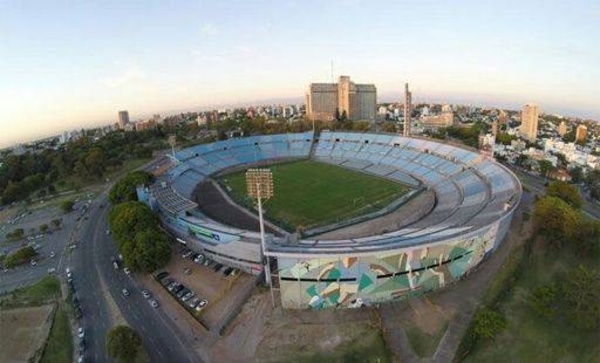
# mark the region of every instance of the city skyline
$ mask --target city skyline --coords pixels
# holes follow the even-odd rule
[[[554,113],[599,120],[600,116],[594,89],[600,78],[596,65],[600,60],[600,53],[592,36],[600,30],[596,20],[600,5],[592,2],[539,4],[533,1],[510,4],[472,1],[453,6],[430,2],[387,2],[374,5],[358,1],[347,0],[322,4],[315,2],[261,2],[228,4],[189,2],[173,5],[159,2],[59,3],[6,1],[0,7],[0,120],[5,131],[0,141],[2,147],[69,130],[116,122],[118,110],[128,110],[133,121],[144,115],[170,110],[199,108],[222,104],[238,104],[273,99],[296,99],[300,104],[307,83],[330,82],[332,76],[350,74],[357,83],[376,84],[380,101],[403,99],[403,85],[408,81],[415,96],[413,102],[432,101],[473,104],[516,109],[529,102],[539,104],[541,113]],[[413,14],[398,22],[397,14]]]

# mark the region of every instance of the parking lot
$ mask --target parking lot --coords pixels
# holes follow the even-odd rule
[[[216,263],[206,266],[187,258],[182,258],[181,253],[176,253],[164,270],[169,273],[168,277],[181,284],[186,288],[193,291],[195,295],[182,304],[190,303],[194,298],[207,301],[206,305],[198,311],[189,307],[175,306],[180,304],[181,299],[169,293],[166,288],[156,281],[149,284],[153,293],[162,305],[172,306],[175,312],[183,313],[185,308],[192,312],[205,327],[212,331],[221,327],[224,320],[236,306],[241,294],[253,284],[254,277],[250,275],[240,272],[226,276],[223,272],[227,270],[224,266],[218,273],[214,271]]]

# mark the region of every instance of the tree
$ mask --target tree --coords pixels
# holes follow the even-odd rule
[[[87,169],[91,176],[98,179],[102,178],[105,169],[106,157],[102,149],[98,147],[93,147],[89,152],[84,162],[87,167]]]
[[[106,347],[108,355],[120,362],[132,362],[136,357],[141,346],[141,339],[137,332],[129,327],[122,325],[118,325],[110,330],[107,334]]]
[[[129,173],[114,184],[109,193],[109,200],[114,204],[130,201],[136,201],[137,199],[136,188],[140,185],[145,185],[150,183],[154,178],[153,174],[143,171],[136,171]]]
[[[114,206],[109,213],[109,220],[110,228],[116,241],[120,245],[134,238],[137,233],[145,230],[157,228],[155,227],[159,225],[158,217],[145,204],[138,202],[126,202]]]
[[[583,171],[581,167],[577,166],[575,166],[569,170],[569,175],[570,173],[572,183],[573,183],[577,184],[582,182],[584,180],[583,175]]]
[[[600,257],[600,221],[591,219],[579,218],[581,219],[576,229],[572,239],[576,254],[581,257],[586,257],[594,260]]]
[[[61,202],[59,207],[64,213],[68,213],[72,211],[75,203],[71,200],[66,200],[62,202]]]
[[[499,132],[496,136],[496,142],[502,144],[506,145],[510,145],[512,141],[512,140],[516,139],[516,137],[508,134],[506,133]]]
[[[146,230],[136,234],[133,240],[135,254],[129,260],[133,262],[132,267],[133,269],[145,272],[152,272],[166,265],[169,261],[171,254],[169,239],[164,233],[159,233],[155,230]]]
[[[582,329],[596,329],[600,324],[600,269],[592,269],[580,265],[567,273],[562,285],[562,290],[565,302],[568,305],[567,314],[575,327]]]
[[[540,175],[547,177],[548,173],[553,170],[555,169],[555,168],[551,162],[547,160],[540,160],[539,159],[538,164],[540,171]]]
[[[577,209],[581,208],[582,202],[578,192],[577,188],[565,182],[559,181],[555,181],[550,183],[546,189],[546,195],[560,198],[574,208]]]
[[[40,232],[42,233],[46,233],[48,231],[49,227],[47,224],[42,224],[39,228]]]
[[[7,234],[6,237],[7,239],[12,240],[18,240],[23,238],[25,232],[23,228],[18,228],[13,231]]]
[[[579,215],[571,206],[561,199],[553,196],[544,196],[536,201],[534,205],[533,218],[534,225],[537,231],[559,247],[561,247],[563,240],[570,240],[574,234],[579,222]]]
[[[51,222],[51,223],[56,229],[60,228],[60,227],[62,223],[62,218],[56,218],[58,219],[53,219]]]
[[[506,320],[504,316],[500,313],[496,311],[486,308],[482,308],[477,311],[474,317],[474,331],[477,336],[485,338],[493,338],[501,331],[506,328]]]
[[[158,217],[144,204],[139,202],[126,202],[117,205],[112,208],[109,214],[109,224],[115,240],[123,257],[125,264],[133,271],[151,272],[167,264],[171,255],[170,246],[170,238],[161,230],[156,227],[159,225]]]
[[[557,312],[557,309],[555,305],[557,297],[557,287],[553,284],[536,287],[531,293],[529,298],[529,302],[533,310],[538,314],[547,318],[551,318],[555,316]]]

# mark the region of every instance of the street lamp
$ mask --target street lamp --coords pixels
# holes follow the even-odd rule
[[[274,301],[272,280],[268,256],[266,254],[266,248],[263,213],[262,206],[262,199],[267,200],[272,197],[274,193],[273,188],[273,183],[272,174],[270,169],[247,169],[246,176],[247,192],[249,197],[257,199],[258,203],[260,228],[261,246],[261,251],[265,272],[265,281],[270,287],[271,298],[273,307],[275,306]]]

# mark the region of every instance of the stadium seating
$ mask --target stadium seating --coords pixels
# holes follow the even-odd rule
[[[313,132],[256,136],[233,139],[195,146],[175,153],[178,163],[167,172],[169,184],[176,193],[170,194],[161,189],[160,193],[165,198],[176,199],[185,205],[179,198],[191,198],[195,186],[209,175],[233,167],[280,159],[311,157],[315,160],[367,173],[397,181],[413,187],[423,186],[435,192],[436,200],[434,208],[423,218],[401,229],[381,235],[351,241],[362,246],[377,241],[377,245],[400,244],[412,245],[428,239],[443,238],[471,229],[481,227],[502,216],[520,194],[520,188],[511,175],[499,165],[486,159],[478,153],[462,148],[425,139],[407,138],[396,135],[322,131],[311,155]],[[319,241],[319,246],[341,247],[349,241]]]

